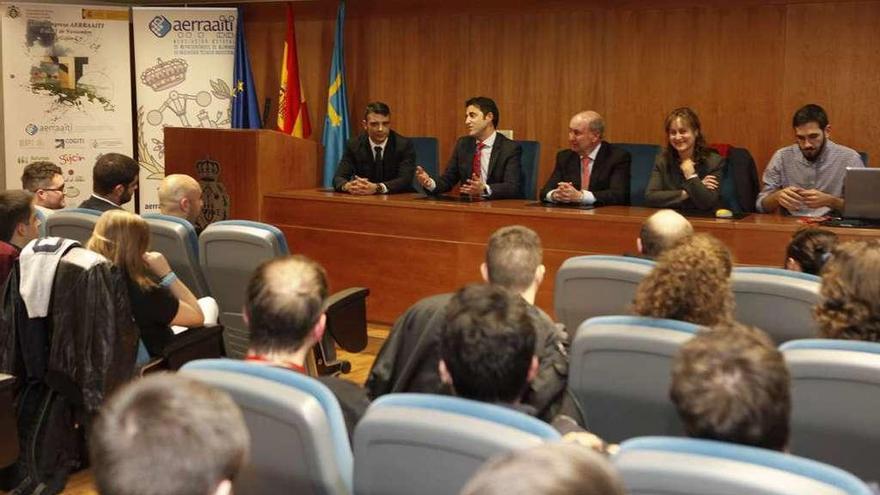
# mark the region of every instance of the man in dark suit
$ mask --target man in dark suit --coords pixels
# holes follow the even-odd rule
[[[387,104],[380,102],[371,102],[366,107],[365,116],[362,124],[366,132],[350,140],[338,165],[333,181],[335,190],[360,195],[406,192],[412,190],[412,180],[415,164],[415,153],[413,145],[410,140],[398,134],[390,128],[390,110]]]
[[[597,206],[629,203],[630,176],[631,157],[628,152],[603,140],[604,121],[598,113],[591,111],[577,113],[570,121],[569,134],[570,149],[558,151],[555,167],[551,176],[540,192],[541,201],[557,203],[577,203]]]
[[[79,205],[79,207],[103,212],[115,209],[122,209],[120,206],[130,201],[138,187],[139,164],[128,156],[116,153],[108,153],[100,156],[96,162],[93,171],[93,194]]]
[[[489,199],[517,198],[522,197],[520,182],[520,165],[522,150],[520,145],[500,134],[496,130],[499,118],[498,107],[492,99],[485,97],[475,97],[466,101],[466,116],[465,123],[468,130],[468,136],[459,138],[444,173],[435,180],[428,175],[420,166],[415,167],[417,181],[427,194],[435,195],[447,192],[460,183],[459,192],[464,195]]]

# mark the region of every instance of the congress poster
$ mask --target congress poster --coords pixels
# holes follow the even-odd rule
[[[221,8],[137,8],[133,9],[137,130],[138,158],[141,166],[140,181],[140,213],[153,213],[159,210],[157,190],[164,173],[164,127],[230,128],[231,124],[232,85],[237,13],[235,9]]]
[[[115,152],[129,155],[133,154],[129,41],[129,9],[121,7],[20,3],[2,3],[2,51],[4,146],[7,188],[19,188],[22,170],[30,162],[44,160],[55,162],[63,169],[68,206],[76,206],[90,195],[92,188],[91,170],[96,159],[102,153]]]

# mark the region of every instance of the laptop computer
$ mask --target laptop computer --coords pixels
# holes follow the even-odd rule
[[[845,199],[843,217],[849,219],[880,220],[880,168],[847,168],[844,187],[845,193]]]
[[[846,227],[880,228],[880,169],[876,168],[859,167],[855,168],[847,168],[844,185],[845,200],[842,218],[830,219],[820,223],[825,226]]]

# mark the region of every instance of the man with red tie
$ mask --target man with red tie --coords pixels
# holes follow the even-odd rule
[[[603,140],[604,128],[604,121],[600,115],[593,111],[583,111],[572,117],[569,126],[569,137],[570,149],[562,150],[557,153],[555,168],[539,195],[542,201],[554,203],[572,203],[598,206],[629,203],[630,175],[631,156],[628,152]]]
[[[466,113],[465,124],[469,135],[458,139],[445,171],[440,177],[433,179],[420,167],[415,168],[417,182],[427,195],[435,195],[447,192],[457,185],[461,184],[459,191],[462,195],[488,199],[523,198],[520,182],[520,165],[522,150],[520,145],[497,132],[499,117],[497,105],[492,99],[485,97],[475,97],[466,101]]]

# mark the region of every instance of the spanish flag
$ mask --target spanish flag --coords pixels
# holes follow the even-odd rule
[[[311,134],[311,129],[308,112],[301,85],[298,68],[298,62],[295,35],[293,9],[291,3],[287,3],[287,28],[281,70],[279,98],[279,106],[277,122],[278,130],[295,137],[308,138]]]

